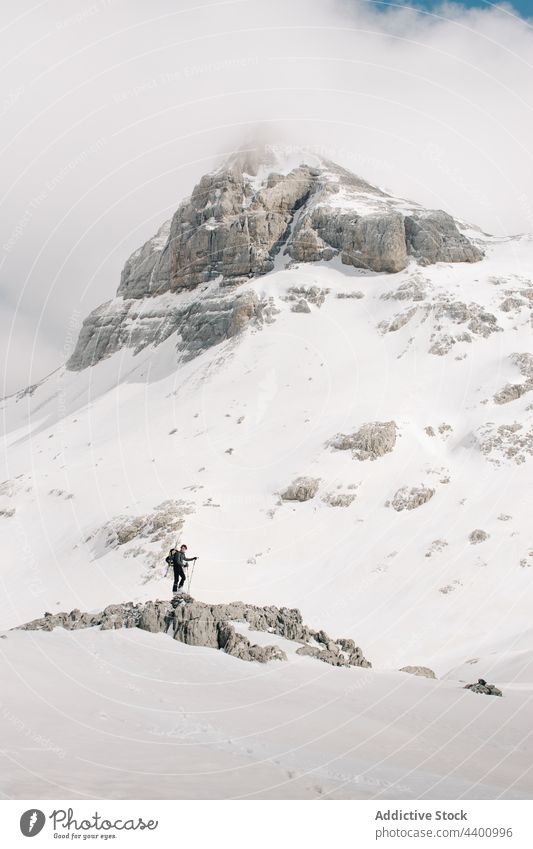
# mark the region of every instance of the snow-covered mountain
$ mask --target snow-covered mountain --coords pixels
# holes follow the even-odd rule
[[[164,557],[176,540],[187,541],[190,555],[199,554],[191,592],[204,602],[299,608],[308,625],[360,646],[373,669],[332,667],[296,650],[288,637],[249,631],[249,621],[234,626],[253,641],[279,645],[288,659],[259,664],[141,630],[6,631],[0,648],[12,694],[0,722],[16,742],[2,790],[8,795],[70,795],[237,796],[529,796],[531,752],[526,717],[533,687],[531,476],[533,446],[532,237],[494,238],[445,214],[392,196],[331,163],[314,157],[280,160],[240,153],[204,178],[158,233],[127,260],[115,298],[88,315],[68,363],[37,385],[3,401],[5,479],[0,488],[3,587],[0,624],[7,630],[49,612],[102,610],[106,605],[171,598]],[[50,741],[62,738],[74,762],[67,778],[52,748],[41,747],[37,770],[25,759],[24,730],[10,722],[9,715],[24,716],[25,727]],[[505,697],[490,699],[462,688],[479,677],[495,682]],[[183,761],[181,770],[160,760],[162,738]],[[403,666],[429,666],[437,680],[406,675]],[[163,777],[146,786],[156,766]],[[197,776],[213,764],[208,782]]]

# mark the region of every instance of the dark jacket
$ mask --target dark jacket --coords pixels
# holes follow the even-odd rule
[[[185,556],[184,552],[177,550],[173,556],[173,565],[178,567],[182,567],[186,566],[187,562],[189,562],[195,559],[193,556],[189,558]]]

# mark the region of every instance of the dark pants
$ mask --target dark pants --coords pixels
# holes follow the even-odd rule
[[[181,589],[185,582],[186,578],[184,571],[182,566],[174,564],[173,567],[174,574],[173,593],[177,592],[178,588]]]

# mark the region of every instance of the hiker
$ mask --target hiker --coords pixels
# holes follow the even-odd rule
[[[196,557],[186,557],[187,546],[183,543],[178,551],[175,548],[172,557],[172,562],[174,574],[173,593],[175,593],[184,586],[186,577],[184,571],[184,567],[187,568],[187,562],[196,561]]]

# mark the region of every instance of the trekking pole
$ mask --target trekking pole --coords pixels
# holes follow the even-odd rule
[[[188,593],[190,596],[192,582],[194,573],[194,569],[196,564],[196,560],[199,558],[195,558],[191,572],[191,573],[188,580]]]

